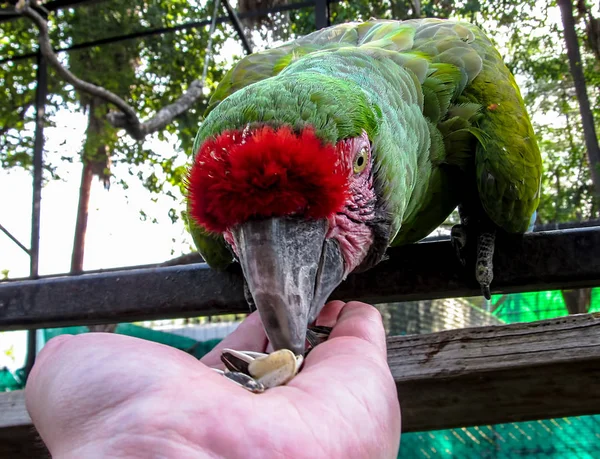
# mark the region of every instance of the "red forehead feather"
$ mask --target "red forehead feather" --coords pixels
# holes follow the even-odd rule
[[[296,214],[315,219],[325,218],[341,209],[347,197],[348,171],[335,147],[323,144],[310,128],[296,134],[286,127],[276,129],[263,127],[249,132],[233,131],[224,132],[215,138],[204,142],[197,155],[188,177],[188,195],[191,205],[190,212],[196,222],[210,231],[222,232],[253,217],[282,216]]]

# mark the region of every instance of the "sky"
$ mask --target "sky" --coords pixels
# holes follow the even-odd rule
[[[116,164],[112,171],[116,174],[109,192],[94,178],[91,192],[84,264],[84,270],[160,262],[172,257],[172,250],[178,255],[190,245],[182,223],[172,224],[167,213],[173,202],[170,198],[152,195],[134,178],[128,176],[123,165]],[[69,272],[82,164],[78,162],[71,164],[63,162],[58,169],[61,180],[48,180],[42,191],[40,237],[40,275]],[[0,222],[26,246],[30,245],[32,182],[31,174],[22,170],[7,171],[3,169],[0,173],[0,196],[12,196],[0,201]],[[85,114],[62,111],[56,115],[57,128],[46,128],[47,149],[72,153],[80,149],[86,121]],[[0,270],[9,269],[10,278],[29,276],[29,257],[4,235],[0,233]],[[158,219],[158,224],[140,220],[139,209],[144,209]],[[120,177],[127,178],[130,187],[127,191],[114,182]],[[170,147],[167,143],[149,142],[156,145],[153,149],[167,151]],[[157,203],[150,200],[158,197]],[[66,139],[66,145],[60,145]]]
[[[115,175],[112,188],[108,192],[98,180],[94,179],[91,193],[84,262],[84,270],[157,263],[190,251],[191,240],[181,221],[173,224],[167,214],[171,207],[182,208],[181,198],[178,203],[167,197],[150,194],[137,179],[128,175],[125,166],[117,164],[112,170]],[[78,194],[82,166],[80,162],[68,163],[63,161],[58,170],[61,180],[48,180],[42,190],[40,236],[40,258],[39,271],[41,275],[69,272],[78,200]],[[30,244],[32,178],[30,173],[22,170],[0,171],[0,213],[0,223],[28,248]],[[86,124],[86,116],[82,113],[65,111],[58,112],[55,118],[56,127],[45,129],[47,154],[52,156],[80,151]],[[29,256],[7,237],[0,232],[0,271],[8,268],[10,278],[28,277],[29,273]],[[24,356],[25,333],[21,332],[0,333],[0,366],[18,367]],[[152,149],[170,155],[173,146],[165,142],[151,141]],[[157,219],[157,224],[140,218],[140,209]],[[121,177],[128,180],[130,187],[126,191],[115,182]],[[8,358],[4,353],[11,345],[15,346],[15,358]]]

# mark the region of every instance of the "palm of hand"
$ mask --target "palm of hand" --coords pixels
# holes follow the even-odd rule
[[[53,340],[41,354],[28,383],[26,395],[28,407],[37,429],[55,458],[87,457],[165,457],[169,458],[236,457],[356,457],[365,458],[396,457],[400,435],[400,415],[395,386],[386,361],[384,332],[378,314],[372,307],[352,302],[343,309],[330,338],[310,353],[300,374],[285,386],[271,389],[263,394],[251,394],[208,368],[219,364],[218,357],[223,347],[264,351],[267,341],[257,315],[252,315],[216,349],[199,362],[192,356],[168,347],[124,336],[108,334],[89,334]],[[321,324],[333,325],[342,306],[340,302],[327,305],[320,319]]]

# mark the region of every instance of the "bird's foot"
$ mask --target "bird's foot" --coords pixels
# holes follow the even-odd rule
[[[488,300],[490,300],[491,296],[490,286],[493,279],[493,259],[495,244],[495,231],[487,231],[481,233],[478,238],[476,268],[476,278],[480,285],[483,296]]]
[[[457,224],[452,227],[451,232],[451,241],[456,253],[457,257],[462,265],[466,267],[466,260],[467,237],[467,231],[465,225]]]
[[[248,351],[238,351],[230,349],[223,349],[220,360],[224,363],[225,370],[216,369],[214,370],[253,393],[262,393],[267,389],[283,385],[292,380],[299,371],[306,355],[319,344],[327,340],[332,329],[331,327],[313,326],[307,329],[307,339],[308,345],[304,356],[300,355],[294,355],[289,349],[281,349],[270,354]]]

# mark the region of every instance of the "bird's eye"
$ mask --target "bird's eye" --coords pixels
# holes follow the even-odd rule
[[[354,165],[353,167],[354,173],[358,174],[359,173],[363,171],[366,167],[368,162],[368,149],[364,146],[359,152],[354,161]]]

